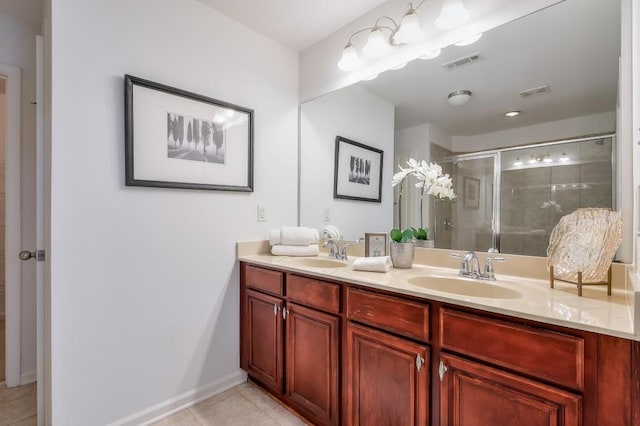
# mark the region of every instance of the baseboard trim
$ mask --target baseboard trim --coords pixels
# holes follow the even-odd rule
[[[20,378],[20,384],[21,386],[29,384],[37,381],[37,371],[35,369],[21,373]]]
[[[248,376],[244,371],[240,370],[238,372],[222,378],[204,386],[199,387],[153,406],[111,423],[110,426],[144,426],[149,425],[197,403],[219,393],[223,392],[246,381]]]

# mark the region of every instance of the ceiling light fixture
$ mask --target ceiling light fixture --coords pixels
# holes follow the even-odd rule
[[[462,106],[466,104],[470,100],[472,93],[470,90],[459,90],[449,93],[448,98],[448,103],[453,106]]]
[[[426,1],[420,0],[415,7],[409,2],[406,8],[402,19],[399,24],[392,18],[388,16],[382,16],[376,19],[374,25],[357,31],[351,34],[343,50],[338,66],[341,70],[348,71],[354,70],[360,66],[362,62],[353,43],[353,37],[364,32],[369,32],[366,44],[361,51],[366,57],[377,58],[383,56],[393,47],[399,46],[420,41],[424,34],[421,28],[417,11]],[[467,20],[469,13],[464,7],[462,0],[444,0],[439,19],[446,26],[438,28],[452,28]],[[423,60],[434,58],[440,54],[440,49],[422,55]],[[435,25],[438,26],[438,20]]]
[[[440,14],[435,22],[435,26],[440,29],[451,29],[459,26],[466,22],[469,17],[469,13],[465,7],[462,0],[444,0],[442,6]]]
[[[433,59],[439,56],[440,55],[442,50],[441,49],[438,49],[431,51],[419,57],[421,59],[426,60]]]
[[[459,47],[471,45],[476,42],[482,37],[483,33],[480,33],[454,43],[455,46],[461,46]]]
[[[511,118],[511,117],[515,117],[521,114],[523,112],[514,110],[515,111],[511,111],[504,113],[505,116]]]

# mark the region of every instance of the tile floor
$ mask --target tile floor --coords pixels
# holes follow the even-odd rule
[[[224,426],[228,425],[239,426],[304,426],[308,424],[256,385],[250,382],[246,382],[227,391],[212,397],[153,424],[156,426]]]
[[[24,386],[8,389],[3,382],[0,386],[0,426],[34,426],[37,424],[36,413],[36,400],[37,390],[36,383],[32,383]]]

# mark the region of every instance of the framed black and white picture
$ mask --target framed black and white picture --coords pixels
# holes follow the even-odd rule
[[[383,151],[337,135],[335,143],[334,195],[335,198],[375,202],[381,202],[381,194]]]
[[[365,233],[365,257],[388,256],[387,249],[388,245],[386,233]]]
[[[464,177],[463,182],[463,188],[464,202],[463,204],[465,208],[475,209],[479,209],[480,189],[480,180],[475,178],[469,177]]]
[[[130,186],[141,186],[253,192],[253,110],[125,74],[125,185]]]

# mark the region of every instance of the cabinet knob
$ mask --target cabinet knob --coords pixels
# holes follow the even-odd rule
[[[278,314],[278,310],[279,312],[280,308],[278,304],[274,304],[273,308],[274,316],[277,316]]]
[[[443,361],[441,360],[439,364],[438,373],[439,373],[440,381],[444,381],[444,377],[447,371],[447,368]]]
[[[420,354],[416,354],[416,363],[417,371],[420,372],[425,361],[423,357]]]

